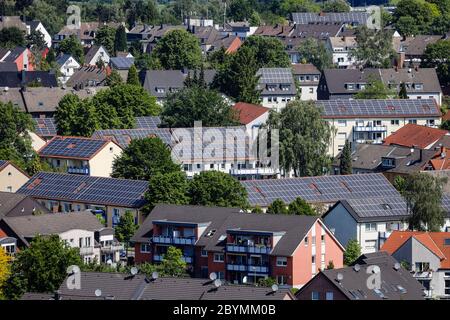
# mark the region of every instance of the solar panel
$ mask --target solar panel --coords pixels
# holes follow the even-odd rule
[[[54,119],[55,118],[33,118],[33,120],[35,124],[35,128],[34,132],[38,135],[41,136],[55,136],[57,133],[56,125]]]
[[[128,70],[134,63],[134,58],[120,57],[113,57],[111,58],[110,59],[111,63],[115,68],[123,70]]]
[[[408,215],[407,205],[405,200],[400,196],[396,197],[387,197],[371,198],[349,199],[346,200],[347,202],[356,213],[359,217],[363,218],[390,217],[399,217]]]
[[[378,197],[387,197],[399,196],[397,191],[381,173],[369,174],[324,176],[297,178],[275,179],[241,181],[242,185],[246,188],[249,197],[249,201],[252,206],[258,205],[263,207],[267,206],[277,199],[281,199],[288,204],[299,197],[310,203],[331,203],[336,202],[342,199],[362,199]]]
[[[293,71],[289,68],[260,68],[256,74],[261,76],[259,80],[260,84],[290,84],[294,82],[292,72]]]
[[[440,116],[440,112],[438,107],[433,99],[360,99],[362,100],[356,99],[340,100],[324,100],[316,101],[316,106],[321,107],[324,117],[347,117],[370,116],[386,117],[417,116]]]
[[[91,204],[100,204],[104,205],[109,204],[132,208],[137,208],[142,206],[146,203],[143,196],[148,187],[148,181],[119,179],[68,174],[41,172],[34,176],[16,192],[39,198],[78,202]]]
[[[73,158],[79,158],[88,159],[101,149],[105,145],[106,141],[99,139],[82,138],[72,137],[56,137],[51,140],[40,150],[39,155],[45,157],[57,157],[59,156]]]
[[[142,117],[136,117],[136,128],[141,129],[151,129],[158,128],[158,126],[161,122],[161,121],[160,117],[156,116],[144,116]]]
[[[316,13],[300,12],[298,13],[292,13],[292,19],[295,24],[305,24],[321,22],[336,22],[354,24],[365,24],[370,14],[366,12],[359,12],[327,13],[324,15],[320,15]]]
[[[0,168],[5,165],[7,161],[3,160],[0,160]]]
[[[95,131],[92,137],[99,139],[110,138],[118,144],[123,148],[125,148],[128,146],[132,139],[140,139],[155,136],[159,137],[164,143],[171,146],[173,144],[171,140],[172,138],[171,134],[169,129],[163,128],[150,128],[148,129],[117,129],[99,130]]]

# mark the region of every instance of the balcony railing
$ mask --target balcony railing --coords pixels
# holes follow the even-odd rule
[[[375,126],[369,125],[371,126],[354,126],[354,131],[357,132],[386,132],[387,130],[387,126],[385,125]]]
[[[278,173],[273,168],[267,167],[263,167],[265,168],[247,168],[235,169],[237,168],[230,169],[230,174],[233,175],[274,175]]]
[[[271,250],[271,248],[264,246],[248,246],[231,244],[227,244],[227,251],[231,252],[244,253],[266,254],[268,254]]]
[[[247,265],[241,264],[227,264],[227,270],[230,271],[239,271],[243,272],[247,271]]]
[[[227,270],[230,271],[235,271],[253,273],[268,273],[269,271],[269,267],[265,265],[253,265],[228,263],[227,266]]]
[[[195,238],[191,237],[188,238],[184,237],[179,237],[159,236],[153,236],[153,238],[152,238],[154,243],[167,244],[186,245],[194,245],[195,243]]]
[[[80,251],[80,255],[84,256],[88,255],[92,255],[94,252],[94,247],[80,247],[79,249]]]
[[[101,249],[102,252],[109,253],[120,251],[122,251],[124,250],[124,246],[120,244],[114,244],[112,245],[102,246]]]
[[[249,265],[248,268],[248,272],[251,273],[255,272],[258,273],[268,273],[268,267],[266,266],[253,265]]]
[[[68,167],[67,170],[68,173],[72,174],[76,174],[89,175],[90,173],[89,167]]]

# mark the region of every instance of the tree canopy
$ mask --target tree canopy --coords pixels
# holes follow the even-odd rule
[[[330,52],[326,48],[324,44],[316,39],[312,38],[308,38],[300,44],[297,49],[302,60],[302,63],[310,63],[314,65],[318,69],[321,71],[328,68],[332,67],[332,56]]]
[[[58,51],[63,53],[72,55],[76,61],[78,61],[82,66],[84,63],[84,50],[82,45],[78,38],[74,35],[70,35],[70,36],[66,38],[60,42],[58,47]]]
[[[352,152],[351,148],[350,143],[347,139],[341,153],[339,165],[340,169],[340,173],[341,175],[345,175],[352,174],[352,158],[351,156]]]
[[[277,67],[285,68],[290,67],[291,63],[289,58],[285,50],[284,44],[278,39],[274,37],[266,37],[253,35],[247,38],[241,48],[250,48],[254,55],[256,60],[258,69],[264,67],[268,68]]]
[[[283,200],[279,199],[276,199],[268,206],[267,213],[272,214],[286,214],[288,213],[286,204]]]
[[[26,42],[25,39],[24,32],[16,27],[12,27],[8,28],[4,28],[0,30],[0,47],[11,49],[16,47],[19,46],[24,46]]]
[[[424,54],[422,62],[422,67],[427,67],[436,68],[437,76],[438,74],[439,81],[442,86],[446,86],[450,85],[450,38],[445,40],[441,40],[435,43],[427,45]]]
[[[317,215],[314,209],[303,199],[299,197],[298,197],[288,205],[288,209],[287,212],[288,214],[297,215],[307,215],[312,216]]]
[[[366,84],[365,88],[360,91],[354,95],[354,99],[387,99],[396,97],[396,92],[386,87],[382,81],[377,79],[373,77],[369,77]]]
[[[345,252],[344,253],[344,264],[348,266],[352,264],[361,254],[361,247],[357,240],[356,239],[352,239],[348,241]]]
[[[115,52],[114,47],[115,49],[115,43],[116,29],[107,25],[102,25],[97,31],[95,37],[95,44],[99,46],[103,46],[110,55],[113,55]]]

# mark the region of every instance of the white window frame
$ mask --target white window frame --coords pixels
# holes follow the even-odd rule
[[[213,262],[218,263],[224,263],[225,257],[224,259],[224,254],[222,253],[214,253],[213,260]],[[218,257],[221,257],[219,260]]]
[[[277,257],[276,260],[276,266],[279,267],[287,267],[287,257]]]

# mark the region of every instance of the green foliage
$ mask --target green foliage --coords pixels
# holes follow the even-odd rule
[[[311,0],[282,0],[280,6],[280,7],[282,14],[287,15],[293,12],[319,12],[320,10],[320,6],[313,1]]]
[[[301,58],[302,58],[305,63],[311,63],[321,71],[332,66],[332,54],[328,51],[323,43],[313,38],[307,38],[297,49]]]
[[[264,213],[261,207],[259,206],[254,206],[256,207],[252,208],[251,213],[256,213],[260,214]]]
[[[127,51],[127,40],[125,27],[121,25],[122,26],[119,26],[115,32],[114,41],[114,51],[112,51],[116,53],[118,52],[122,52]]]
[[[133,65],[129,68],[127,79],[127,84],[138,86],[140,86],[140,83],[137,70],[135,66]]]
[[[188,196],[189,184],[185,173],[180,170],[166,173],[157,173],[150,179],[148,190],[145,195],[145,198],[148,202],[145,212],[149,213],[156,204],[162,203],[180,205],[185,205],[190,203],[190,200]]]
[[[351,7],[349,5],[347,1],[343,0],[334,0],[330,1],[327,1],[323,4],[322,9],[323,12],[350,12]]]
[[[102,25],[97,31],[95,37],[95,45],[99,46],[103,46],[109,54],[113,55],[115,51],[114,52],[115,40],[116,31],[117,30],[112,27],[106,25]]]
[[[439,81],[442,86],[446,86],[450,85],[450,39],[445,40],[441,40],[435,43],[427,45],[422,62],[422,67],[427,67],[436,68],[437,76],[438,74]]]
[[[182,250],[172,246],[169,246],[167,250],[166,254],[163,255],[163,259],[160,265],[159,270],[161,270],[161,274],[165,276],[178,277],[186,274],[186,263],[183,259],[183,254]]]
[[[26,38],[27,46],[33,49],[33,48],[37,49],[35,53],[39,53],[47,47],[43,34],[39,31],[35,30],[32,30],[29,35],[26,36]]]
[[[163,68],[168,69],[195,68],[199,67],[202,61],[202,54],[198,39],[193,35],[185,30],[172,30],[165,34],[158,42],[154,50],[155,57],[160,61]]]
[[[33,0],[31,5],[27,7],[24,11],[26,18],[32,20],[40,20],[51,36],[59,32],[64,25],[66,17],[66,10],[68,6],[68,2],[64,0],[59,1],[39,0]]]
[[[268,278],[263,278],[259,279],[258,284],[259,286],[266,287],[270,287],[275,284],[277,284],[276,280],[275,279],[271,277],[266,277]]]
[[[25,292],[52,292],[58,289],[65,278],[67,268],[71,265],[81,265],[81,260],[78,249],[72,248],[63,241],[61,241],[58,235],[52,235],[50,236],[36,236],[32,242],[30,247],[18,252],[11,267],[11,277],[6,281],[5,292],[6,297],[10,299],[17,299]]]
[[[329,167],[330,159],[327,155],[328,147],[331,135],[331,129],[327,123],[321,118],[321,110],[315,106],[314,102],[296,100],[290,102],[281,112],[271,111],[268,123],[269,129],[279,129],[280,152],[280,165],[285,173],[289,172],[293,169],[295,177],[304,176],[315,176],[324,174],[325,170]]]
[[[153,137],[155,138],[133,139],[131,142],[123,152],[120,157],[116,158],[113,163],[113,170],[112,177],[119,178],[141,180],[151,180],[157,173],[168,173],[180,171],[180,167],[172,161],[171,154],[169,149],[159,137]]]
[[[232,0],[232,1],[229,8],[228,15],[229,18],[234,21],[245,21],[249,20],[254,12],[253,1],[245,0]]]
[[[291,66],[290,60],[285,50],[284,44],[278,39],[274,37],[250,36],[246,40],[242,46],[242,48],[247,47],[251,49],[254,55],[257,62],[258,68],[267,67],[282,67],[286,68]]]
[[[77,37],[73,35],[71,35],[60,42],[58,48],[59,52],[72,55],[75,59],[76,60],[82,65],[84,64],[84,51],[83,47],[81,43]]]
[[[119,73],[115,70],[111,70],[113,71],[107,76],[106,81],[107,85],[111,87],[122,84],[123,82],[122,78]]]
[[[352,174],[352,159],[351,155],[352,153],[350,143],[347,139],[346,141],[340,157],[340,173],[341,175],[345,175]]]
[[[327,270],[331,270],[335,268],[333,260],[330,260],[328,263],[327,267],[326,268]]]
[[[134,54],[135,58],[135,64],[139,69],[154,70],[158,70],[163,69],[160,61],[156,56],[155,54],[141,53],[136,53]]]
[[[17,46],[24,46],[26,42],[25,39],[24,32],[16,27],[12,27],[8,28],[4,28],[0,30],[0,47],[11,49],[16,47]]]
[[[247,194],[246,190],[240,183],[240,182],[228,174],[222,172],[210,170],[212,171],[204,171],[199,174],[195,175],[190,184],[189,195],[191,199],[191,204],[196,205],[228,207],[248,208]]]
[[[400,0],[397,5],[393,17],[393,21],[397,31],[401,34],[407,36],[421,34],[429,34],[430,28],[434,21],[440,17],[442,13],[439,8],[435,3],[428,2],[424,0]]]
[[[115,236],[119,242],[126,243],[128,243],[136,231],[138,226],[135,224],[134,217],[133,213],[130,211],[126,211],[120,218],[118,223],[114,230],[115,234]]]
[[[356,239],[352,239],[348,241],[345,252],[344,253],[344,264],[348,266],[352,264],[361,254],[361,247],[357,240]]]
[[[186,87],[179,91],[171,94],[167,97],[161,117],[162,119],[162,126],[172,127],[170,128],[190,127],[194,127],[194,121],[202,121],[202,125],[207,127],[212,126],[228,126],[237,124],[236,117],[231,106],[222,96],[219,92],[206,88],[195,85],[190,87]]]
[[[408,97],[405,83],[403,81],[400,86],[399,94],[399,98],[402,99],[408,99]]]
[[[433,176],[425,173],[415,173],[406,177],[403,195],[407,203],[408,211],[410,214],[409,221],[409,227],[411,230],[428,231],[440,231],[440,229],[444,224],[445,212],[442,207],[442,197],[443,193],[442,189],[447,179]]]
[[[357,47],[352,49],[351,50],[350,55],[355,58],[359,65],[365,68],[386,68],[390,67],[391,61],[395,54],[392,43],[392,31],[386,30],[380,30],[370,29],[364,25],[356,28],[356,37]]]
[[[285,202],[284,201],[280,199],[276,199],[268,206],[267,213],[270,214],[287,214],[288,212],[287,206]]]
[[[10,266],[11,258],[10,256],[6,254],[5,250],[2,248],[0,248],[0,302],[4,297],[3,292],[3,288],[4,284],[9,277],[10,275]]]
[[[303,199],[299,197],[298,197],[288,205],[288,214],[297,215],[304,215],[313,216],[317,215],[313,208]]]
[[[450,132],[450,121],[448,120],[444,120],[446,121],[443,121],[439,127],[442,129],[447,130],[449,130]]]
[[[396,93],[392,90],[386,87],[382,81],[370,76],[364,89],[355,94],[354,97],[356,99],[387,99],[395,97]]]

